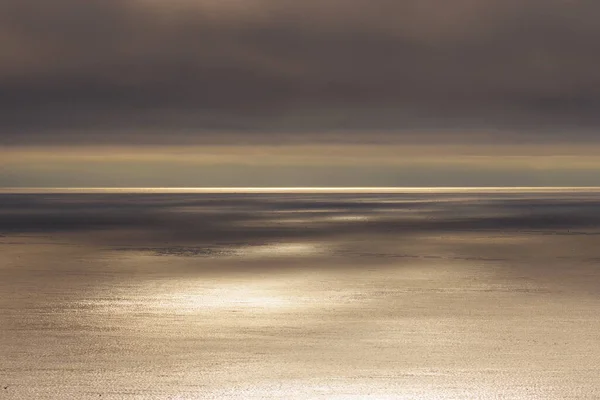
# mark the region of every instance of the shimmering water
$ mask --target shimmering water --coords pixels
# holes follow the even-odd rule
[[[457,190],[369,193],[365,190],[333,193],[155,193],[5,193],[0,195],[0,398],[15,399],[291,399],[514,399],[600,399],[600,193],[595,190]]]

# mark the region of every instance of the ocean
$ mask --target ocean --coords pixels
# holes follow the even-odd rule
[[[0,191],[0,399],[591,399],[600,399],[600,189],[591,188],[289,189],[5,189]]]

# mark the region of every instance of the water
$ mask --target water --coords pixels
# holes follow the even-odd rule
[[[75,399],[265,399],[436,399],[514,398],[531,399],[600,398],[600,349],[597,345],[600,331],[600,193],[592,189],[555,190],[547,188],[510,190],[397,190],[386,194],[359,190],[324,193],[274,191],[231,193],[212,191],[75,192],[2,193],[0,202],[0,398]]]

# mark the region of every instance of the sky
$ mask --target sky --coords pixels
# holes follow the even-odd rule
[[[0,4],[0,186],[83,187],[197,186],[201,187],[260,186],[600,186],[600,112],[600,3],[594,0],[55,0],[3,0]]]

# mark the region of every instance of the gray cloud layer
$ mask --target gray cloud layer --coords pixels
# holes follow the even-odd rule
[[[548,131],[553,127],[590,135],[598,125],[597,111],[600,107],[600,24],[600,3],[592,0],[451,0],[326,0],[169,1],[147,0],[57,0],[50,2],[31,0],[4,0],[0,5],[0,140],[6,143],[30,141],[33,134],[45,133],[46,141],[58,140],[57,132],[75,131],[92,134],[137,129],[145,134],[170,130],[186,135],[203,131],[296,131],[454,129],[477,128],[497,129],[514,128]]]

